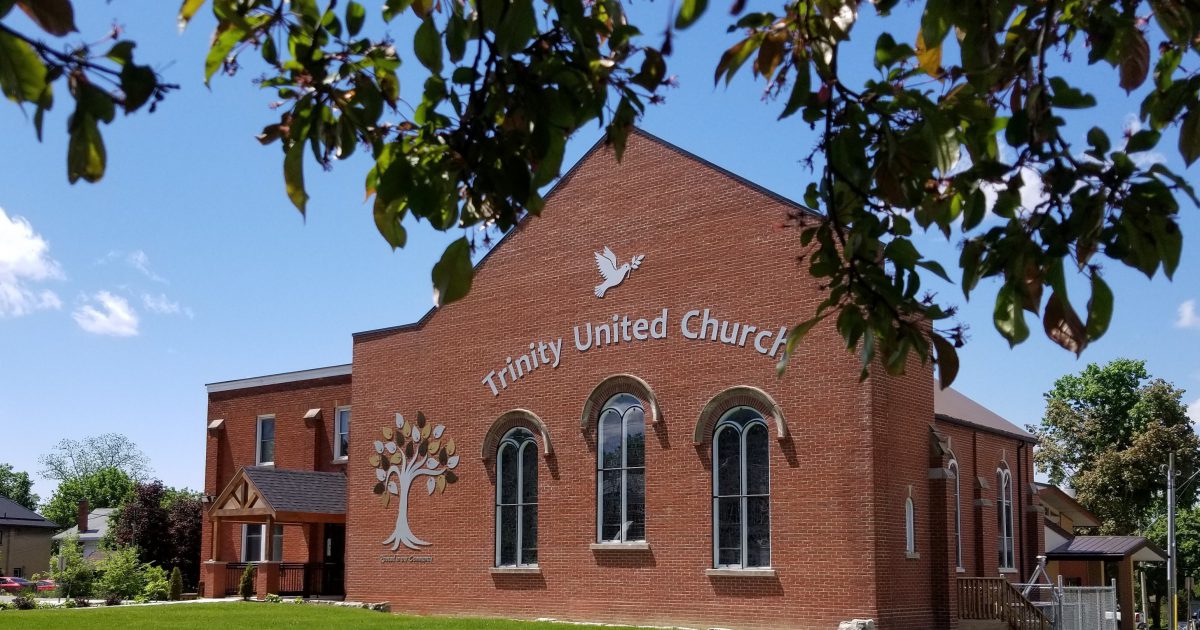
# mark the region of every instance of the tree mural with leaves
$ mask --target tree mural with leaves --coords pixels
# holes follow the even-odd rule
[[[426,478],[425,486],[428,494],[442,493],[448,485],[455,483],[459,479],[454,471],[460,461],[454,439],[445,437],[443,425],[430,423],[422,412],[418,412],[416,422],[409,422],[398,412],[395,417],[395,427],[383,427],[380,438],[374,442],[374,451],[368,459],[375,468],[377,481],[373,491],[380,496],[384,507],[389,507],[394,494],[399,502],[394,532],[382,543],[396,551],[402,545],[414,551],[431,544],[415,536],[411,529],[408,520],[409,491],[414,481],[422,477]]]

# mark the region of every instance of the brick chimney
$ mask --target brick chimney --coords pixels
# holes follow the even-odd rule
[[[88,527],[89,505],[87,499],[83,499],[78,502],[77,525],[79,534],[83,534],[87,531]]]

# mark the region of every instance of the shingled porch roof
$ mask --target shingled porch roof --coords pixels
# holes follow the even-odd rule
[[[214,502],[210,512],[213,517],[232,522],[245,522],[308,523],[312,522],[344,523],[346,507],[346,477],[340,473],[277,469],[273,467],[244,467],[237,472]]]

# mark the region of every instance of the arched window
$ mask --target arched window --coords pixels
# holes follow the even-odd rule
[[[998,560],[1000,569],[1015,569],[1014,534],[1012,488],[1012,482],[1011,475],[1006,465],[1002,464],[997,471],[997,480],[998,498],[997,502],[998,524]]]
[[[959,467],[956,460],[951,460],[948,466],[948,470],[954,478],[954,527],[956,562],[956,568],[963,568],[961,518],[961,484],[959,472]]]
[[[507,432],[498,446],[496,461],[496,567],[531,567],[537,565],[537,521],[538,501],[537,472],[538,448],[532,433],[527,428],[517,427]]]
[[[717,423],[713,435],[713,486],[714,566],[718,568],[757,568],[770,566],[769,444],[768,429],[762,414],[750,407],[735,407],[724,414]]]
[[[620,393],[610,398],[601,410],[598,423],[597,474],[597,537],[600,542],[645,541],[645,412],[639,398],[627,393]]]
[[[905,510],[906,551],[909,554],[916,554],[915,520],[915,510],[913,501],[910,497],[906,499]]]

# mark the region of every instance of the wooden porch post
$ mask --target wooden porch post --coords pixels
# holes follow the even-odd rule
[[[212,528],[212,547],[210,555],[210,561],[218,561],[220,553],[220,518],[215,515],[211,516]]]
[[[272,561],[274,557],[273,551],[274,527],[274,518],[268,515],[266,519],[265,527],[263,535],[263,546],[264,551],[263,556],[264,561]]]

